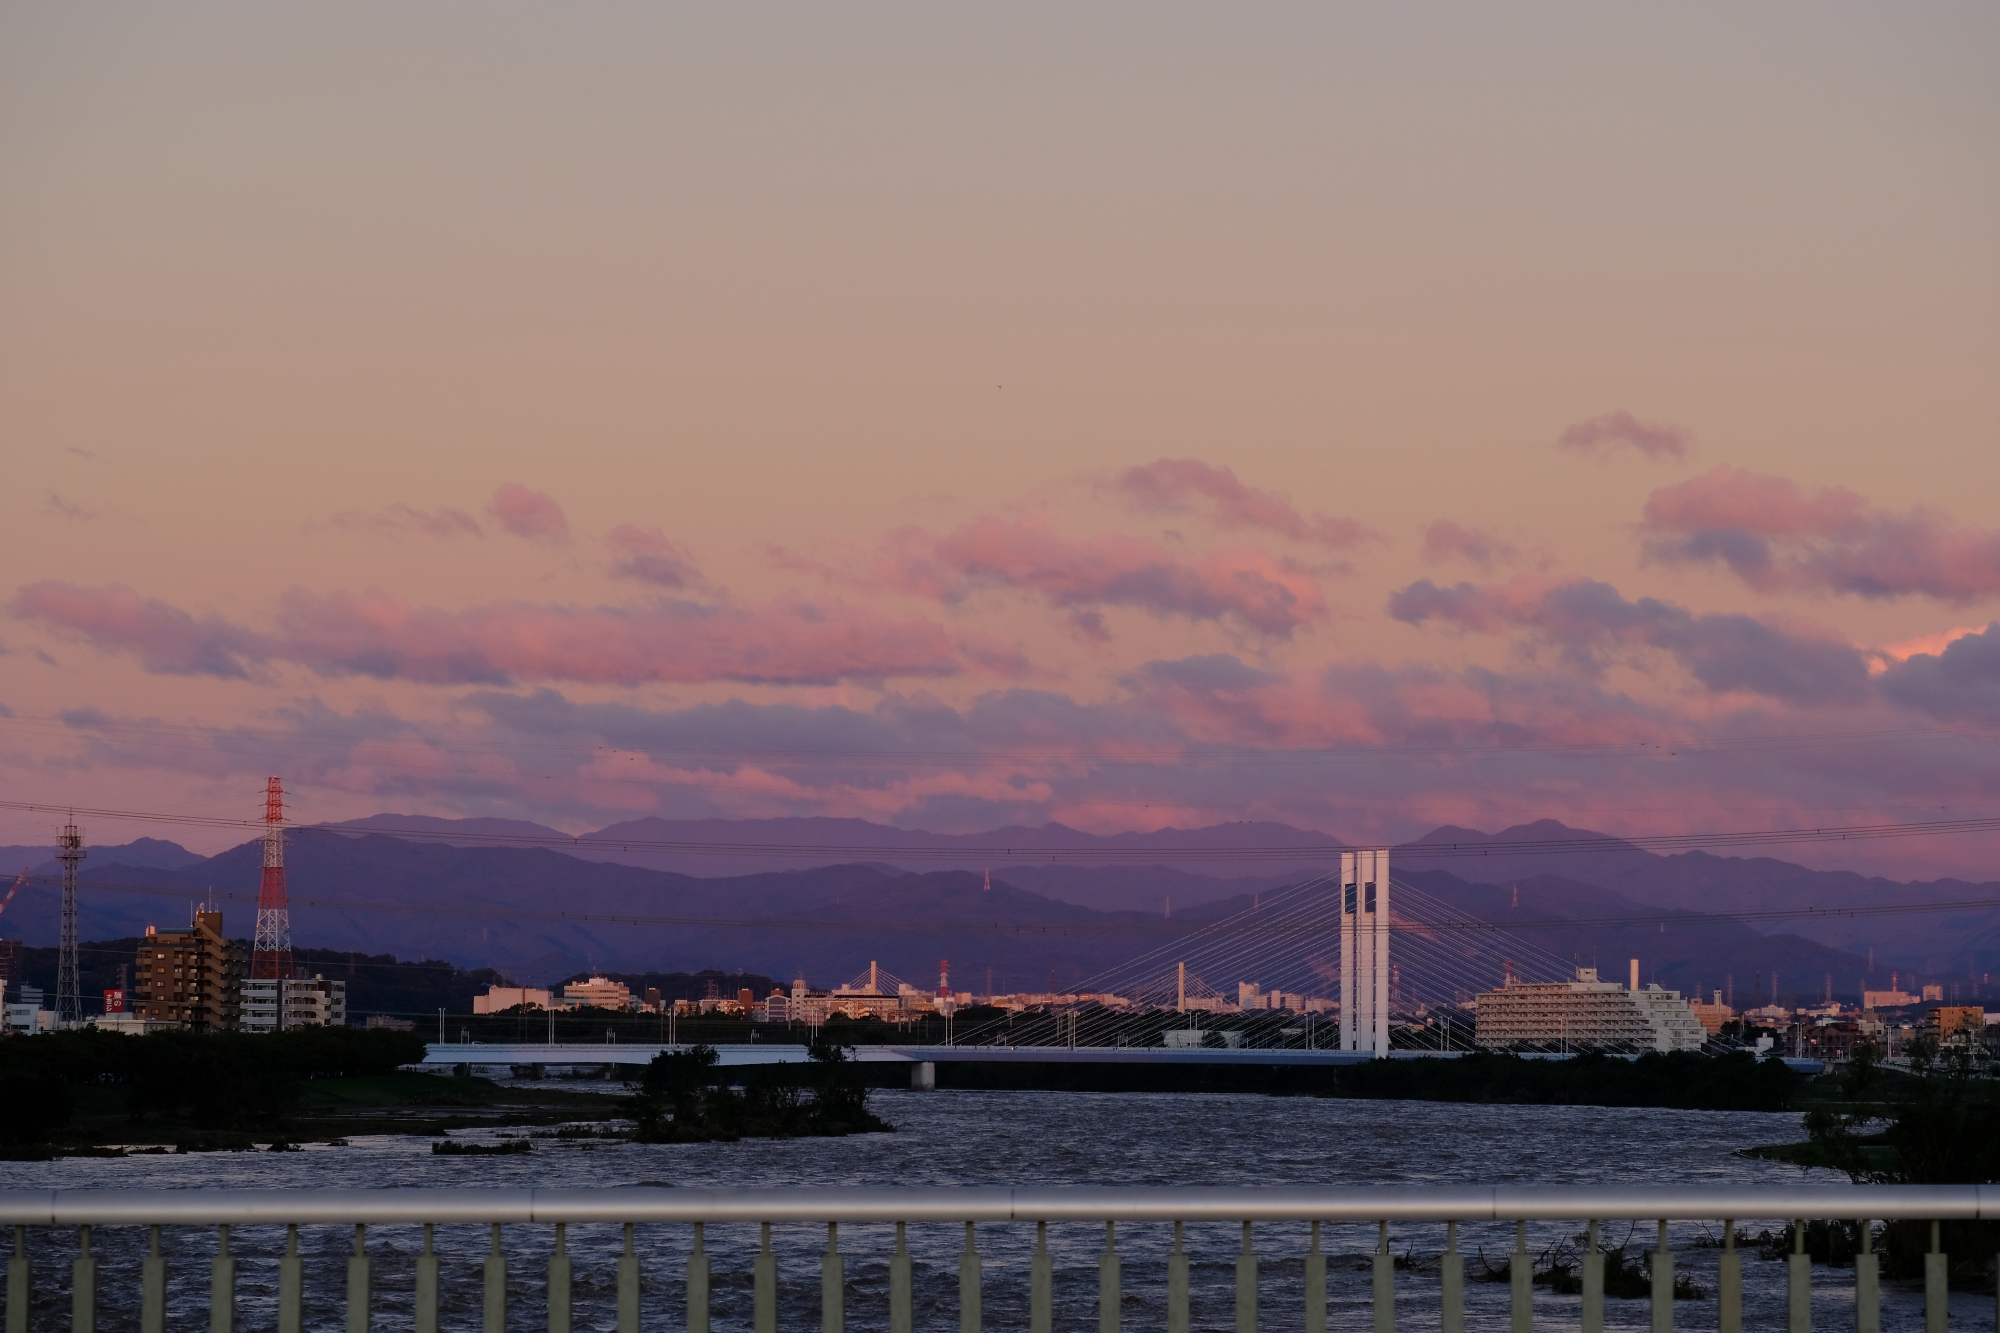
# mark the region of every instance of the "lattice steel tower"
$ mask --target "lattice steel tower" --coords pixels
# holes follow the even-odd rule
[[[65,1028],[78,1026],[81,1022],[77,949],[77,864],[88,855],[83,846],[83,833],[71,818],[60,834],[56,851],[63,868],[61,932],[57,986],[57,1023]]]
[[[288,901],[283,856],[283,795],[280,779],[274,775],[267,782],[263,866],[250,975],[252,979],[292,979],[293,970]]]

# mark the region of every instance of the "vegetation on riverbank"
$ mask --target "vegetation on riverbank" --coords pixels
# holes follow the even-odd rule
[[[1778,1060],[1758,1060],[1747,1053],[1718,1056],[1678,1052],[1644,1054],[1635,1059],[1591,1053],[1564,1059],[1537,1059],[1502,1053],[1476,1053],[1451,1059],[1379,1060],[1339,1068],[1335,1097],[1478,1103],[1584,1105],[1702,1110],[1784,1111],[1805,1084],[1807,1079]]]
[[[304,1028],[278,1034],[160,1032],[137,1037],[81,1029],[0,1042],[0,1158],[31,1159],[102,1151],[103,1145],[142,1144],[180,1151],[243,1150],[259,1145],[333,1140],[364,1133],[434,1134],[467,1125],[544,1124],[617,1116],[620,1109],[613,1098],[537,1087],[505,1088],[483,1079],[405,1072],[398,1067],[422,1059],[425,1044],[411,1034],[338,1028]]]
[[[1871,1046],[1862,1046],[1839,1082],[1839,1100],[1808,1110],[1806,1143],[1782,1146],[1786,1161],[1845,1172],[1856,1183],[1926,1185],[2000,1183],[2000,1086],[1982,1074],[1967,1051],[1941,1051],[1929,1040],[1913,1043],[1908,1074],[1879,1066]],[[1946,1222],[1940,1239],[1945,1253],[1951,1256],[1954,1279],[1969,1280],[1980,1276],[2000,1242],[2000,1225],[1988,1222]],[[1930,1244],[1929,1225],[1918,1221],[1888,1222],[1880,1234],[1884,1274],[1893,1277],[1917,1277]],[[1850,1264],[1860,1236],[1842,1223],[1817,1238],[1807,1230],[1808,1252],[1820,1257],[1816,1239],[1825,1246],[1826,1262]]]
[[[894,1127],[868,1110],[869,1089],[857,1064],[839,1047],[821,1044],[810,1049],[811,1064],[804,1086],[764,1076],[754,1067],[723,1074],[713,1047],[661,1052],[645,1069],[629,1103],[636,1141],[648,1143],[687,1143],[762,1138],[833,1137],[857,1133],[892,1131]],[[742,1086],[730,1086],[734,1074],[743,1076]]]

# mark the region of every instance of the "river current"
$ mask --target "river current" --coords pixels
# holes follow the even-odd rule
[[[6,1188],[520,1187],[864,1185],[1214,1185],[1797,1182],[1798,1169],[1736,1156],[1735,1149],[1803,1137],[1797,1114],[1474,1105],[1217,1095],[938,1091],[876,1093],[873,1106],[898,1132],[837,1139],[662,1146],[536,1138],[530,1155],[433,1156],[428,1138],[379,1135],[287,1153],[218,1153],[0,1164]],[[1032,1224],[981,1226],[987,1329],[1025,1329]],[[1058,1333],[1094,1331],[1101,1224],[1052,1226]],[[1234,1262],[1241,1228],[1220,1224],[1189,1226],[1195,1327],[1233,1330]],[[957,1260],[963,1227],[912,1226],[918,1328],[957,1330]],[[1126,1329],[1163,1329],[1168,1225],[1120,1226]],[[683,1278],[690,1229],[655,1225],[637,1234],[645,1277],[642,1326],[650,1333],[684,1327]],[[1305,1226],[1259,1225],[1261,1328],[1300,1328]],[[890,1228],[846,1226],[839,1239],[847,1260],[849,1330],[886,1329]],[[570,1228],[577,1329],[613,1330],[616,1226]],[[1390,1247],[1413,1262],[1397,1276],[1400,1327],[1436,1328],[1442,1225],[1392,1226]],[[781,1329],[818,1330],[822,1226],[779,1227]],[[1339,1329],[1370,1329],[1368,1258],[1374,1227],[1328,1227],[1330,1320]],[[749,1329],[755,1227],[709,1227],[715,1328]],[[418,1235],[413,1228],[370,1228],[377,1328],[408,1329]],[[208,1265],[217,1241],[211,1229],[168,1229],[171,1329],[207,1328]],[[100,1329],[136,1330],[141,1228],[98,1231]],[[308,1328],[341,1329],[351,1228],[306,1228]],[[484,1227],[440,1227],[445,1328],[478,1329]],[[239,1261],[239,1328],[271,1328],[282,1228],[239,1228],[231,1236]],[[1498,1269],[1512,1247],[1511,1227],[1466,1226],[1467,1328],[1492,1333],[1507,1328],[1508,1285],[1478,1281],[1483,1257]],[[543,1327],[548,1226],[507,1228],[512,1329]],[[74,1230],[32,1230],[36,1330],[66,1330]],[[1703,1296],[1676,1303],[1678,1328],[1715,1328],[1716,1224],[1673,1227],[1677,1265],[1691,1273]],[[1784,1265],[1745,1253],[1746,1326],[1784,1328]],[[1853,1328],[1852,1269],[1814,1268],[1816,1327]],[[1896,1333],[1922,1329],[1920,1290],[1884,1282],[1883,1329]],[[1536,1328],[1575,1329],[1579,1299],[1537,1288]],[[1993,1321],[1992,1294],[1953,1293],[1953,1323]],[[1609,1328],[1648,1329],[1646,1301],[1608,1300]],[[1575,1226],[1531,1227],[1531,1251],[1564,1243]],[[461,1141],[491,1142],[526,1130],[456,1131]],[[1652,1225],[1629,1235],[1630,1254],[1652,1248]],[[1606,1246],[1628,1241],[1625,1224],[1606,1224]]]

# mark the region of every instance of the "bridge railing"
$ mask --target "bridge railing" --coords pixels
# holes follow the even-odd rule
[[[331,1310],[309,1309],[300,1228],[352,1227],[353,1250],[345,1265],[347,1333],[367,1333],[374,1315],[368,1227],[421,1227],[411,1305],[415,1333],[437,1333],[445,1273],[435,1241],[437,1228],[485,1227],[491,1239],[478,1276],[482,1333],[505,1333],[509,1322],[508,1228],[551,1228],[545,1274],[548,1333],[572,1333],[572,1267],[565,1228],[583,1224],[622,1224],[624,1246],[616,1262],[616,1328],[622,1333],[660,1327],[659,1311],[642,1311],[642,1258],[633,1241],[638,1227],[690,1227],[693,1247],[684,1264],[687,1333],[709,1333],[713,1279],[707,1228],[748,1225],[762,1229],[752,1268],[754,1333],[777,1333],[780,1294],[774,1224],[822,1223],[820,1323],[824,1333],[844,1333],[848,1286],[841,1225],[894,1226],[887,1266],[889,1333],[910,1333],[914,1323],[910,1226],[964,1228],[957,1270],[960,1333],[983,1329],[981,1227],[1033,1226],[1027,1319],[1031,1333],[1053,1333],[1054,1263],[1047,1243],[1050,1227],[1101,1226],[1097,1308],[1099,1333],[1118,1333],[1124,1296],[1119,1227],[1172,1225],[1173,1248],[1166,1258],[1165,1322],[1169,1333],[1190,1329],[1190,1252],[1182,1247],[1186,1223],[1240,1224],[1241,1248],[1233,1255],[1236,1333],[1259,1329],[1259,1267],[1278,1257],[1303,1261],[1303,1309],[1263,1312],[1268,1326],[1328,1329],[1328,1281],[1322,1226],[1365,1224],[1375,1227],[1371,1288],[1373,1333],[1394,1333],[1399,1281],[1388,1228],[1432,1223],[1443,1230],[1437,1282],[1443,1333],[1464,1330],[1466,1276],[1460,1224],[1512,1224],[1513,1247],[1508,1266],[1510,1333],[1530,1333],[1535,1316],[1529,1223],[1568,1222],[1585,1227],[1580,1269],[1582,1332],[1602,1333],[1605,1315],[1605,1256],[1598,1233],[1603,1222],[1657,1223],[1658,1243],[1650,1255],[1651,1330],[1671,1333],[1677,1294],[1669,1222],[1718,1221],[1724,1237],[1715,1272],[1719,1331],[1741,1333],[1743,1278],[1736,1223],[1764,1219],[1794,1224],[1796,1248],[1787,1261],[1787,1333],[1807,1333],[1812,1323],[1811,1260],[1804,1251],[1806,1220],[1860,1222],[1853,1289],[1856,1333],[1879,1333],[1880,1268],[1869,1239],[1871,1221],[1929,1221],[1932,1251],[1924,1258],[1925,1333],[1946,1333],[1948,1258],[1940,1247],[1940,1223],[2000,1218],[2000,1186],[1720,1186],[1697,1188],[923,1188],[705,1189],[85,1190],[0,1191],[0,1225],[14,1230],[6,1293],[6,1333],[28,1333],[33,1303],[30,1228],[73,1229],[77,1248],[69,1272],[70,1333],[96,1333],[101,1295],[128,1309],[131,1295],[99,1292],[99,1232],[112,1228],[145,1228],[137,1301],[140,1333],[166,1333],[169,1289],[163,1227],[218,1228],[208,1285],[210,1333],[234,1333],[238,1281],[229,1228],[285,1226],[276,1284],[277,1333],[325,1325]],[[1309,1240],[1303,1255],[1260,1255],[1255,1228],[1268,1223],[1307,1224]]]

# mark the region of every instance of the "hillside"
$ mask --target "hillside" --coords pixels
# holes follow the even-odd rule
[[[494,967],[521,981],[550,981],[584,968],[631,973],[720,969],[837,985],[876,961],[901,978],[929,989],[945,957],[960,989],[1041,990],[1069,986],[1261,901],[1270,886],[1207,881],[1226,896],[1172,911],[1097,910],[1012,883],[1005,868],[986,890],[984,871],[908,871],[868,862],[707,879],[574,857],[539,847],[469,847],[309,829],[293,833],[288,857],[295,943],[304,948],[449,960],[462,968]],[[1761,935],[1743,924],[1690,913],[1640,925],[1605,919],[1646,915],[1651,909],[1620,894],[1556,875],[1482,886],[1442,870],[1413,870],[1405,877],[1457,915],[1516,932],[1524,960],[1538,950],[1622,976],[1626,957],[1640,956],[1646,977],[1674,986],[1712,988],[1734,973],[1739,998],[1748,998],[1754,974],[1788,978],[1788,988],[1817,995],[1830,971],[1841,994],[1857,990],[1862,961],[1791,934]],[[260,844],[251,843],[181,869],[99,865],[83,873],[82,926],[88,938],[134,937],[148,924],[177,925],[212,886],[232,934],[248,935],[261,861]],[[39,884],[8,921],[34,943],[53,943],[56,894]],[[1316,957],[1319,975],[1263,975],[1255,962],[1240,965],[1248,975],[1206,978],[1223,987],[1239,981],[1321,991],[1328,957]],[[1443,935],[1449,947],[1483,953],[1484,985],[1500,980],[1490,931]],[[1408,985],[1437,999],[1451,991],[1411,955]],[[1127,867],[1106,878],[1132,892],[1144,891],[1153,872]]]

